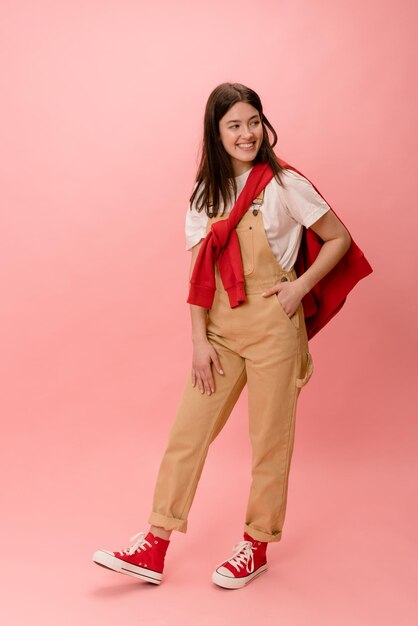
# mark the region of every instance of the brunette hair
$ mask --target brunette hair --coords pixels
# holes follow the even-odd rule
[[[204,117],[204,127],[202,153],[195,181],[195,186],[189,201],[192,209],[192,203],[196,200],[195,207],[198,212],[204,209],[209,216],[216,216],[219,210],[221,199],[225,205],[237,199],[237,187],[231,162],[230,157],[222,145],[219,132],[219,121],[233,105],[239,102],[246,102],[253,106],[259,113],[263,129],[263,140],[253,163],[268,162],[277,180],[282,185],[281,172],[284,168],[280,164],[273,150],[277,142],[277,134],[263,112],[261,101],[257,93],[251,89],[239,83],[221,83],[211,93],[207,102]],[[271,131],[274,143],[270,144],[267,128]]]

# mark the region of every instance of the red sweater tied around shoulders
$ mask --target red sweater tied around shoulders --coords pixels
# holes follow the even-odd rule
[[[212,307],[216,286],[214,267],[218,263],[219,272],[224,287],[228,295],[231,309],[246,302],[243,268],[238,236],[235,229],[241,218],[251,206],[253,201],[272,179],[274,175],[269,163],[257,163],[253,167],[246,181],[245,185],[228,217],[213,223],[202,244],[195,262],[190,282],[190,288],[187,302],[208,309]],[[351,237],[350,248],[329,273],[322,278],[302,299],[308,339],[312,338],[342,307],[348,294],[358,281],[370,274],[373,270],[361,250]],[[309,228],[303,227],[302,238],[297,258],[294,265],[297,276],[302,275],[315,260],[324,242],[316,233]],[[320,196],[325,199],[311,181],[298,170],[281,159],[277,159],[283,167],[294,170],[308,180]]]

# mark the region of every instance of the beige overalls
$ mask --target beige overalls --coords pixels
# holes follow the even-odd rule
[[[181,399],[157,476],[152,509],[148,522],[166,529],[187,532],[188,517],[210,444],[223,428],[246,382],[248,386],[248,408],[249,430],[252,447],[252,481],[246,513],[244,529],[254,539],[267,542],[280,541],[285,517],[289,473],[294,441],[296,404],[302,386],[308,382],[313,370],[312,359],[309,351],[302,302],[291,318],[286,314],[276,295],[264,297],[260,294],[279,281],[296,279],[294,267],[288,273],[280,266],[271,249],[264,228],[262,215],[256,198],[252,207],[242,217],[236,228],[242,254],[247,301],[235,308],[231,308],[216,265],[215,269],[216,289],[213,306],[207,313],[207,338],[217,351],[224,374],[220,375],[212,364],[215,392],[210,395],[201,393],[197,385],[193,388],[190,374]],[[207,233],[215,220],[226,218],[226,214],[208,219]]]

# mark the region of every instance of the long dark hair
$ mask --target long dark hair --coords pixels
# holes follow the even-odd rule
[[[239,83],[222,83],[212,91],[207,101],[204,118],[204,128],[202,153],[196,177],[194,190],[190,198],[190,207],[196,199],[195,208],[199,212],[204,209],[209,216],[216,216],[219,210],[221,199],[224,204],[235,201],[237,196],[237,187],[230,158],[222,144],[219,133],[219,121],[233,105],[239,102],[245,102],[253,106],[259,113],[263,127],[263,141],[253,163],[268,162],[278,182],[282,185],[281,174],[283,168],[278,161],[273,149],[277,142],[277,133],[264,115],[261,101],[257,93],[251,89]],[[270,144],[267,128],[271,131],[274,143]]]

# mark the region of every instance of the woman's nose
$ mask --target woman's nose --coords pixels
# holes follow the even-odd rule
[[[252,136],[252,132],[249,127],[246,128],[244,127],[241,134],[243,138],[251,138]]]

